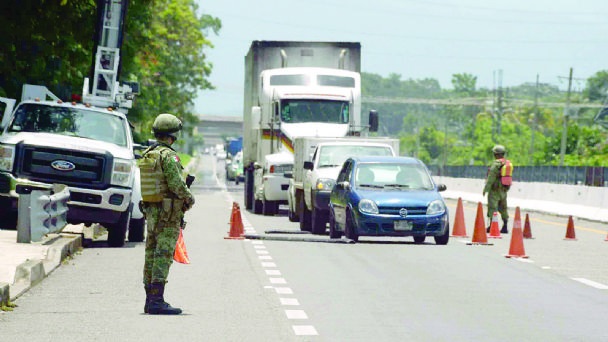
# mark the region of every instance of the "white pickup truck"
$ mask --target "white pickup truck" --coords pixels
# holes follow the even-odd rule
[[[16,217],[19,194],[29,193],[33,190],[50,189],[53,183],[67,184],[70,192],[68,223],[99,223],[108,229],[108,242],[111,247],[124,246],[127,230],[129,241],[140,242],[144,240],[145,219],[138,205],[141,195],[139,187],[139,170],[135,165],[134,142],[126,115],[120,112],[73,103],[65,103],[59,100],[50,101],[35,99],[21,101],[12,112],[15,100],[0,98],[5,105],[0,138],[0,217]]]
[[[397,156],[399,152],[399,139],[354,137],[344,138],[313,138],[303,137],[294,139],[294,172],[286,175],[290,178],[288,192],[288,216],[291,221],[299,221],[301,231],[310,231],[314,234],[321,234],[325,233],[329,215],[329,197],[343,163],[348,157],[363,156]]]

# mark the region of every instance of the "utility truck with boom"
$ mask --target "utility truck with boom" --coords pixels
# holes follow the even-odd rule
[[[377,127],[377,113],[371,112],[369,122],[361,122],[360,43],[346,42],[257,41],[253,41],[245,59],[244,98],[243,157],[245,177],[244,195],[246,208],[267,214],[275,214],[279,203],[287,203],[288,180],[283,177],[284,172],[292,171],[293,163],[293,141],[295,137],[330,137],[363,136]]]
[[[124,245],[127,231],[130,241],[144,241],[145,220],[138,204],[141,197],[138,169],[135,164],[134,144],[131,128],[126,116],[138,88],[136,84],[118,83],[120,52],[126,7],[126,1],[108,1],[98,0],[98,26],[96,40],[96,51],[91,83],[85,78],[82,97],[84,103],[64,102],[43,86],[23,85],[22,101],[15,106],[15,100],[0,98],[6,105],[1,124],[2,130],[0,137],[0,216],[16,216],[19,194],[29,194],[33,190],[50,190],[55,182],[67,185],[70,192],[67,219],[69,223],[99,223],[108,229],[108,244],[117,247]]]

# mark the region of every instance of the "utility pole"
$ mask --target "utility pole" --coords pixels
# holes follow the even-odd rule
[[[501,123],[503,111],[503,99],[502,78],[502,70],[499,70],[498,73],[498,106],[496,124],[496,137],[500,137],[501,133]],[[496,138],[495,141],[497,141]]]
[[[534,108],[533,116],[531,126],[531,141],[529,153],[529,166],[533,165],[534,144],[535,136],[535,132],[537,124],[538,117],[539,115],[538,104],[539,82],[539,74],[537,74],[536,81],[535,93]]]
[[[571,88],[572,84],[573,69],[570,68],[568,85],[567,98],[566,105],[564,109],[564,113],[563,128],[561,141],[560,160],[560,166],[563,166],[564,162],[564,158],[566,150],[567,137],[568,123],[568,117],[569,113]]]

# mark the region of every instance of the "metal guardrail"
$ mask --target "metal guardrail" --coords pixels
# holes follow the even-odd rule
[[[578,167],[562,166],[516,166],[514,168],[513,181],[526,182],[537,182],[563,184],[582,185],[602,187],[608,187],[608,167],[600,167],[582,166]],[[442,167],[434,165],[428,167],[433,175],[458,178],[470,178],[485,179],[487,175],[488,166],[446,166]]]
[[[32,190],[30,194],[20,194],[18,206],[17,243],[27,243],[41,241],[43,237],[47,234],[61,231],[67,224],[67,216],[68,208],[67,203],[70,197],[69,189],[66,185],[55,184],[52,190]]]

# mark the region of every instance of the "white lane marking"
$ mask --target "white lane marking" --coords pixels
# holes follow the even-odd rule
[[[264,243],[263,241],[259,240],[250,240],[253,245],[263,245]]]
[[[288,319],[308,319],[308,317],[304,311],[302,310],[285,310],[286,315]]]
[[[314,327],[315,326],[308,325],[294,325],[292,327],[296,336],[308,336],[319,335]]]
[[[547,269],[552,269],[552,267],[550,266],[543,266],[540,268],[544,269],[549,270]]]
[[[277,294],[293,294],[293,290],[291,288],[285,287],[276,287],[275,290]]]
[[[280,270],[265,270],[266,274],[269,275],[281,275],[281,274]]]
[[[260,255],[259,258],[261,260],[272,260],[272,257],[269,255]]]
[[[294,298],[280,298],[281,304],[287,306],[298,306],[300,305],[298,299]]]
[[[276,263],[272,262],[263,262],[261,263],[262,267],[266,267],[270,268],[272,267],[276,267]]]
[[[285,279],[284,278],[270,277],[269,279],[270,283],[275,284],[285,284],[287,283]]]
[[[269,252],[265,250],[256,250],[256,253],[259,254],[269,254]]]
[[[608,285],[606,285],[590,280],[583,278],[570,278],[576,281],[580,282],[586,285],[599,289],[604,290],[608,289]]]
[[[256,249],[266,249],[266,246],[262,245],[254,245],[253,247]]]

